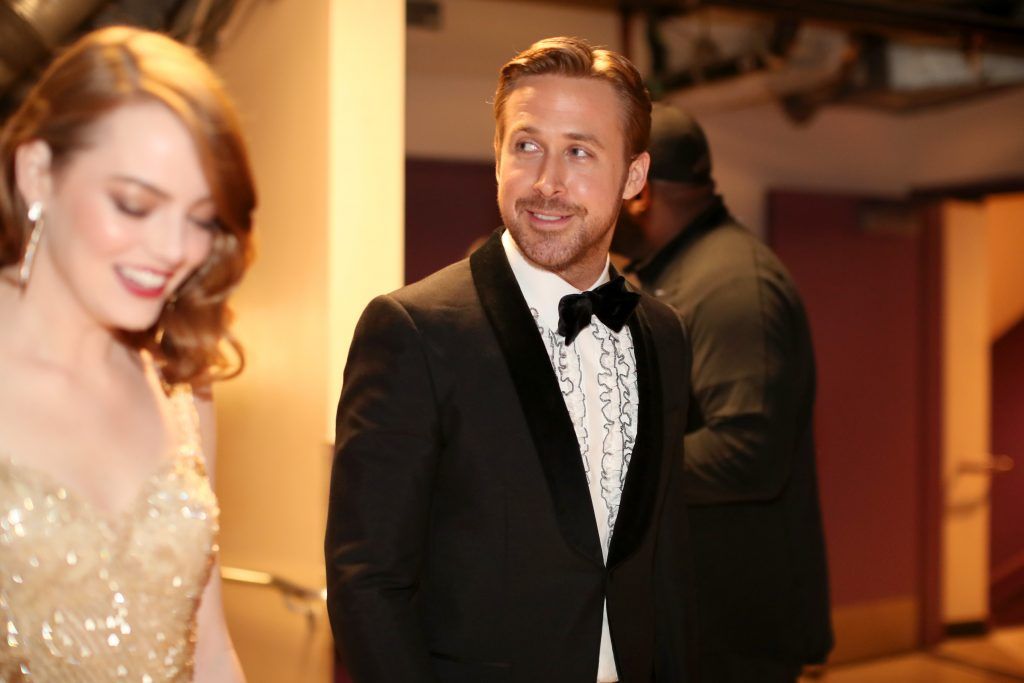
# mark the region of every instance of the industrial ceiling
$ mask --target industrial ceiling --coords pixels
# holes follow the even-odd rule
[[[739,107],[764,98],[778,101],[796,122],[808,120],[822,106],[839,103],[873,107],[894,112],[912,112],[935,106],[947,106],[1024,83],[1024,0],[504,0],[531,3],[584,6],[618,12],[624,25],[623,35],[643,35],[627,46],[632,55],[644,52],[649,87],[655,96],[698,109]],[[0,0],[0,118],[13,107],[56,49],[90,29],[119,22],[165,31],[209,54],[215,51],[231,18],[243,14],[262,0]],[[435,28],[442,28],[446,0],[407,0],[409,18],[429,16]]]

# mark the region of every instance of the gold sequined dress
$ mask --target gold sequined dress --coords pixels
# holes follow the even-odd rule
[[[176,446],[164,464],[147,480],[128,509],[117,513],[102,512],[48,475],[0,454],[0,683],[114,682],[154,683],[158,681],[186,682],[192,679],[196,613],[217,552],[218,506],[205,472],[194,401],[189,387],[174,387],[169,402],[176,421]]]

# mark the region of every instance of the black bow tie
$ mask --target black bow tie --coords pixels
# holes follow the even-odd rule
[[[582,329],[589,325],[593,315],[597,316],[600,321],[616,332],[620,332],[633,312],[640,298],[639,294],[626,289],[626,281],[621,275],[592,290],[576,294],[570,294],[561,298],[558,308],[559,312],[558,333],[564,337],[567,345],[572,343]]]

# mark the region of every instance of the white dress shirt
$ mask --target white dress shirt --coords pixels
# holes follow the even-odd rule
[[[636,437],[638,402],[636,365],[632,338],[628,326],[617,333],[606,326],[595,316],[569,346],[558,332],[558,303],[563,296],[581,292],[556,274],[536,266],[525,257],[506,229],[502,236],[502,244],[516,279],[536,322],[557,379],[576,434],[586,474],[605,561],[618,510],[626,474]],[[603,621],[597,682],[604,683],[618,680],[605,606]],[[600,276],[589,290],[610,280],[607,263]]]

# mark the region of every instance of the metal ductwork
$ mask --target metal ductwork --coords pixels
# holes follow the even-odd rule
[[[195,47],[208,56],[215,52],[228,22],[240,7],[255,4],[256,0],[0,0],[0,122],[17,104],[27,87],[54,52],[90,30],[116,24],[126,24],[162,32]]]
[[[21,75],[35,66],[62,43],[65,37],[78,27],[103,4],[103,0],[7,0],[0,3],[0,92],[4,92],[16,82]]]
[[[648,13],[647,36],[652,68],[648,83],[653,93],[695,112],[726,110],[771,101],[779,103],[794,122],[806,122],[825,104],[865,106],[896,113],[909,113],[973,98],[1011,87],[1024,87],[1024,42],[1013,43],[1014,35],[1024,39],[1024,0],[992,0],[1005,17],[976,16],[961,26],[961,34],[953,31],[950,17],[963,15],[959,0],[908,0],[898,12],[892,0],[765,0],[699,0],[695,9]],[[824,8],[833,11],[825,20]]]

